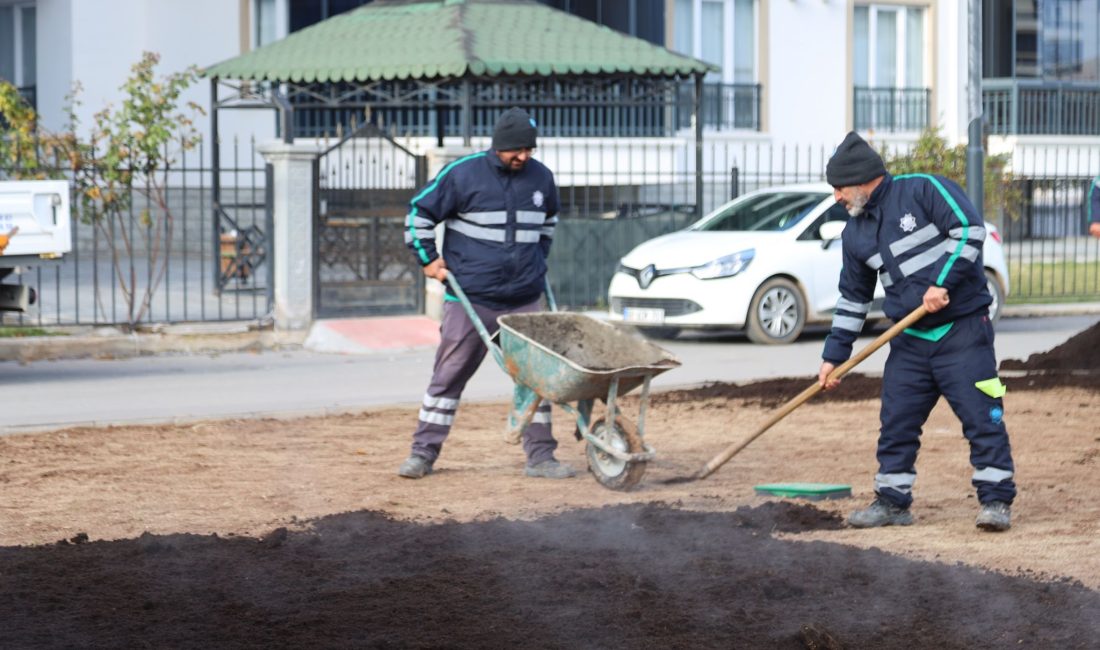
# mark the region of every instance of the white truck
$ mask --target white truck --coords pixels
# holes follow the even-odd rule
[[[20,273],[26,268],[60,263],[64,256],[72,251],[72,229],[70,217],[70,191],[68,182],[63,180],[0,181],[0,311],[25,311],[36,299],[35,292],[29,286],[3,282],[14,273]]]

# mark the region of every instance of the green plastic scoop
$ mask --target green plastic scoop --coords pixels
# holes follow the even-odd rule
[[[851,486],[839,484],[811,483],[772,483],[753,486],[756,494],[766,496],[774,496],[818,500],[844,498],[851,497]]]

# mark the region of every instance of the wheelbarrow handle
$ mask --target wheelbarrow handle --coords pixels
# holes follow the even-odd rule
[[[548,275],[544,276],[545,290],[545,294],[549,310],[556,313],[558,310],[553,290],[552,289]]]
[[[447,282],[470,319],[476,330],[496,362],[501,368],[507,372],[504,362],[503,354],[499,346],[494,343],[491,336],[473,307],[453,273],[444,269]]]

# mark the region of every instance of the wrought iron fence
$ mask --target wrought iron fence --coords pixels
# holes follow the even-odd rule
[[[696,205],[694,148],[687,142],[592,143],[551,141],[539,147],[538,157],[555,172],[563,207],[549,261],[549,278],[561,305],[574,309],[606,306],[606,291],[621,257],[643,241],[681,229],[740,194],[775,185],[821,181],[828,152],[824,147],[787,147],[729,141],[706,141],[703,152],[703,204],[699,211]]]
[[[1004,241],[1011,286],[1009,302],[1039,302],[1100,300],[1100,241],[1088,235],[1088,196],[1093,177],[1039,176],[1017,180],[1023,199],[1016,219],[1003,219],[1000,228]]]
[[[59,263],[38,265],[6,279],[32,287],[38,300],[28,313],[0,314],[5,324],[34,325],[131,325],[140,312],[140,323],[159,323],[262,319],[271,311],[272,297],[267,252],[250,250],[247,232],[270,231],[265,167],[252,142],[234,142],[222,148],[220,210],[231,214],[239,229],[223,229],[214,219],[215,198],[212,188],[213,173],[204,147],[181,153],[170,169],[162,196],[152,197],[138,187],[120,219],[95,221],[81,211],[79,200],[72,201],[73,251]],[[72,172],[57,163],[50,172],[55,178]],[[151,287],[144,310],[140,310],[146,287]],[[229,276],[224,286],[219,286],[218,275]],[[11,172],[0,169],[0,180]],[[159,220],[163,237],[155,232]]]
[[[984,79],[982,91],[984,115],[989,133],[1001,135],[1075,135],[1094,136],[1100,133],[1100,84],[1090,84],[1022,79]]]
[[[884,88],[854,87],[854,128],[858,130],[871,130],[883,132],[923,131],[929,123],[931,90],[927,88]]]

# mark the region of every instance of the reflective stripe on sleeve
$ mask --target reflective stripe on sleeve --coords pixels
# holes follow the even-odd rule
[[[890,244],[889,248],[891,252],[895,257],[907,252],[928,241],[940,236],[939,231],[934,224],[930,224]]]
[[[863,318],[840,315],[834,315],[832,322],[832,327],[835,328],[859,333],[864,325],[865,319]]]
[[[883,260],[881,254],[876,253],[865,262],[868,266],[874,270],[879,270],[883,265]]]
[[[935,263],[944,255],[943,247],[937,245],[912,258],[909,259],[899,265],[899,269],[905,278],[920,270]]]

